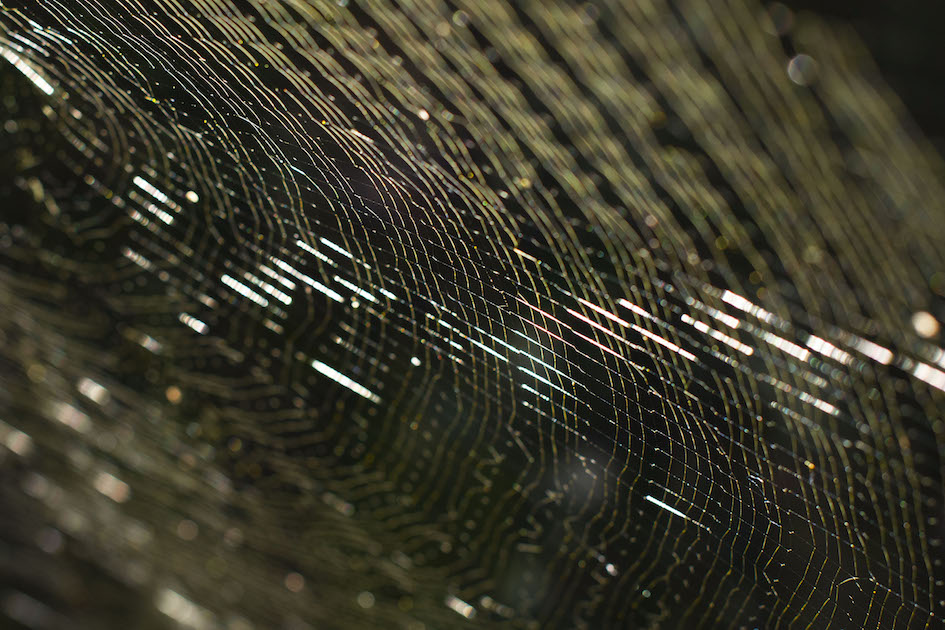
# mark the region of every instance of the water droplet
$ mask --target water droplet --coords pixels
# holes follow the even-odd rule
[[[789,61],[787,68],[789,79],[798,85],[809,85],[814,79],[816,72],[816,64],[813,58],[805,54],[798,54]]]
[[[285,576],[284,583],[285,587],[290,591],[294,593],[298,593],[304,588],[305,580],[303,576],[296,572],[291,572]]]
[[[937,336],[940,330],[940,325],[937,319],[931,314],[925,311],[919,311],[914,314],[911,319],[912,326],[919,335],[925,338],[932,338]]]

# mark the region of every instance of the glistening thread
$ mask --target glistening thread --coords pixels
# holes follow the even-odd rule
[[[945,168],[847,27],[749,0],[382,2],[302,0],[47,0],[13,5],[0,0],[0,540],[0,616],[19,627],[48,628],[526,628],[938,628],[945,613],[943,493],[945,454],[945,359],[939,322],[945,311]]]

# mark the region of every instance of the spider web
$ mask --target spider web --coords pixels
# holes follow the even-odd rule
[[[945,285],[943,163],[912,126],[856,39],[845,29],[748,2],[478,2],[160,1],[43,2],[1,6],[4,204],[0,252],[3,500],[12,516],[5,527],[3,614],[29,627],[120,627],[118,593],[144,599],[127,612],[149,628],[172,622],[193,628],[462,627],[940,628],[943,609],[942,497],[944,352],[936,343]]]

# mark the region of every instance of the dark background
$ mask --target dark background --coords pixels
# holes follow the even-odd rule
[[[922,130],[935,145],[940,154],[945,155],[945,29],[945,2],[937,0],[788,0],[781,3],[796,12],[809,11],[827,18],[834,18],[850,24],[864,41],[882,72],[885,79],[902,100]]]

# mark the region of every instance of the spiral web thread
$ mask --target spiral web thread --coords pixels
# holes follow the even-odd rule
[[[458,2],[340,3],[312,1],[45,1],[0,6],[4,196],[0,249],[3,500],[15,514],[2,533],[7,543],[26,537],[44,564],[89,562],[136,592],[153,593],[154,620],[198,628],[307,627],[599,627],[939,628],[943,611],[942,488],[945,354],[934,339],[945,286],[945,170],[848,30],[747,2]],[[39,567],[3,594],[4,615],[63,623],[82,588],[63,579],[48,585]]]

